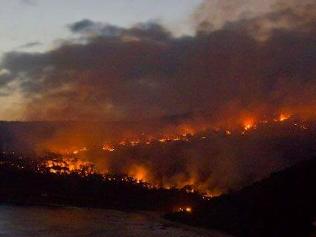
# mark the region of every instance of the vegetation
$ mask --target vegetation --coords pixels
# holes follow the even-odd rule
[[[171,189],[170,190],[154,187],[148,184],[123,175],[102,175],[91,172],[91,167],[82,166],[80,170],[56,173],[51,173],[49,167],[43,166],[42,159],[33,159],[16,154],[2,155],[0,162],[0,202],[5,203],[28,205],[66,205],[88,207],[123,209],[151,210],[166,211],[173,211],[175,207],[187,206],[202,199],[198,193],[190,193],[185,190]],[[60,169],[65,171],[66,167],[60,167]]]

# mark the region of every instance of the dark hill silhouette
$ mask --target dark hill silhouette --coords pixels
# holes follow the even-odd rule
[[[283,236],[290,237],[301,237],[308,236],[312,230],[312,223],[316,215],[316,159],[314,158],[307,161],[304,161],[288,169],[273,174],[268,178],[262,181],[256,183],[237,192],[225,195],[204,203],[195,209],[191,214],[181,213],[175,213],[167,215],[167,218],[183,222],[189,224],[222,230],[235,236],[246,237],[279,237]]]

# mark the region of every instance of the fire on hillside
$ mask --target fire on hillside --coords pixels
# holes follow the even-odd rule
[[[186,124],[177,127],[180,129],[171,129],[172,133],[158,136],[142,133],[120,139],[114,139],[105,143],[90,147],[86,144],[68,147],[62,144],[48,143],[46,152],[56,154],[58,158],[44,158],[42,164],[49,173],[61,174],[79,173],[83,175],[97,173],[108,177],[108,175],[117,174],[132,178],[136,183],[147,183],[148,188],[161,187],[168,189],[175,188],[183,188],[188,192],[202,192],[206,198],[217,196],[231,188],[238,188],[246,184],[245,177],[238,173],[237,167],[231,166],[239,160],[250,164],[243,153],[247,151],[258,159],[257,164],[251,164],[251,169],[246,170],[247,175],[253,176],[255,180],[263,177],[273,171],[281,168],[287,163],[274,160],[272,152],[265,154],[266,147],[258,154],[256,144],[250,145],[247,136],[254,136],[255,141],[262,138],[255,137],[257,133],[266,133],[268,141],[261,141],[257,144],[266,143],[277,135],[268,135],[274,130],[282,130],[280,134],[284,133],[282,126],[292,129],[296,133],[301,133],[308,130],[309,123],[297,120],[293,115],[282,113],[271,119],[257,119],[253,116],[248,116],[240,120],[239,126],[229,127],[200,126],[199,128]],[[268,167],[264,159],[273,160]],[[204,161],[200,166],[196,166],[196,160]],[[230,172],[224,174],[228,177],[223,178],[221,172]],[[237,151],[239,145],[246,147]],[[261,131],[266,128],[269,131]]]

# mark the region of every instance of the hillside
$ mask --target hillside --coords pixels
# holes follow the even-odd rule
[[[273,174],[268,178],[262,181],[256,183],[237,192],[225,195],[204,203],[198,207],[190,214],[183,213],[181,212],[167,215],[167,218],[183,222],[188,224],[218,229],[222,230],[235,236],[246,237],[259,237],[263,236],[276,237],[284,236],[291,237],[301,237],[308,236],[312,229],[312,223],[316,215],[316,159],[315,158],[302,162],[293,167],[287,169]]]

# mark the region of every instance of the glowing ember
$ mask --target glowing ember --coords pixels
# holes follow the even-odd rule
[[[50,173],[59,174],[69,174],[73,172],[78,173],[84,172],[84,173],[88,174],[94,173],[94,165],[91,163],[72,158],[63,158],[65,159],[48,160],[44,162],[44,166],[48,169]]]
[[[253,119],[249,119],[245,120],[243,124],[244,130],[247,130],[245,131],[252,129],[255,125],[255,123]]]
[[[178,212],[191,213],[192,213],[192,208],[190,207],[180,207],[179,209],[178,207]]]
[[[158,140],[160,141],[158,142],[164,143],[168,140],[166,138],[162,138]]]
[[[126,145],[126,141],[121,141],[119,144],[119,145],[124,146]]]
[[[287,114],[282,114],[284,113],[280,114],[279,119],[280,122],[282,122],[289,119],[291,116]]]
[[[132,140],[131,142],[130,140],[130,145],[135,146],[139,144],[140,144],[140,140]]]
[[[115,150],[114,146],[108,145],[110,144],[105,144],[105,146],[104,144],[102,148],[104,151],[108,151],[111,152],[115,151]]]
[[[191,213],[192,212],[192,208],[191,207],[187,207],[186,206],[185,211]]]
[[[213,190],[212,192],[208,191],[207,190],[205,194],[203,194],[203,199],[209,200],[213,198],[221,195],[222,193],[219,191]]]

